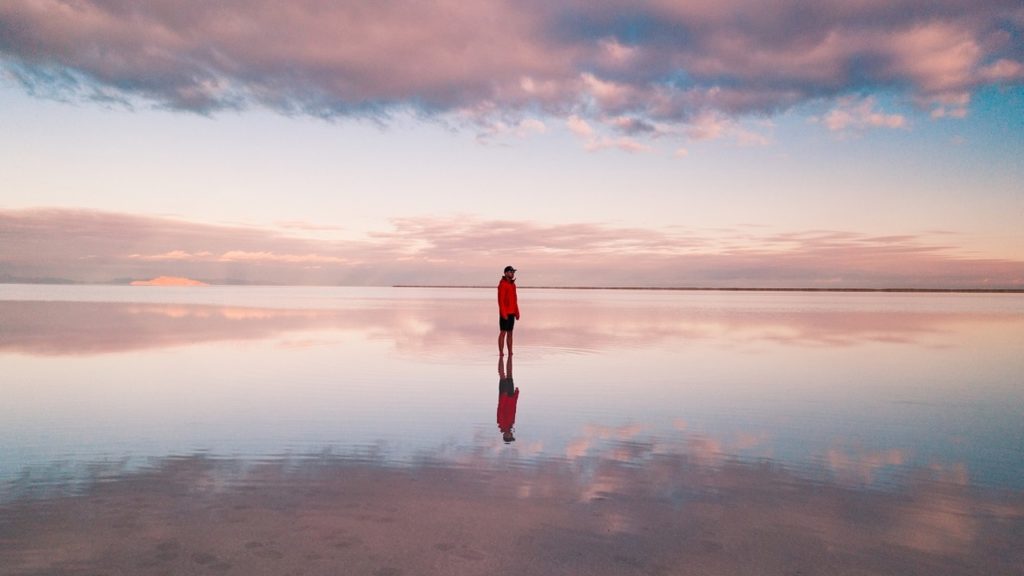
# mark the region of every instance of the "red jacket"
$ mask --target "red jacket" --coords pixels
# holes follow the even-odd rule
[[[497,423],[500,431],[505,432],[511,431],[515,423],[518,395],[519,397],[519,390],[515,389],[514,394],[510,396],[503,392],[499,392],[497,411]]]
[[[510,315],[514,315],[518,319],[520,315],[517,300],[517,296],[515,283],[502,276],[498,286],[497,294],[498,298],[499,313],[500,317],[505,318]]]

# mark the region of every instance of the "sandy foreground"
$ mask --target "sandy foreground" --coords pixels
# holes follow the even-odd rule
[[[570,574],[805,575],[958,574],[1017,575],[1024,573],[1024,494],[976,490],[958,479],[925,471],[886,489],[803,477],[774,465],[731,461],[707,463],[684,454],[644,458],[611,457],[582,462],[556,460],[526,463],[473,454],[454,462],[428,459],[402,466],[334,456],[255,462],[196,457],[168,458],[145,470],[90,483],[72,495],[14,488],[0,507],[0,575],[237,574],[253,575]]]

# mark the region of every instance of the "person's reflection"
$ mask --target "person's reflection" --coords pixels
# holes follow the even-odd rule
[[[513,434],[519,390],[514,384],[512,370],[512,354],[505,359],[499,358],[498,362],[499,384],[499,390],[497,412],[497,425],[502,434],[502,438],[505,443],[516,441]]]

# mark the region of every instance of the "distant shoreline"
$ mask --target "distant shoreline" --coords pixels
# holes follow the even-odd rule
[[[547,286],[519,285],[520,290],[589,290],[686,292],[707,291],[730,292],[792,292],[811,293],[815,292],[828,293],[894,293],[975,294],[1024,294],[1024,288],[949,288],[828,288],[804,287],[653,287],[627,286]],[[378,286],[345,285],[259,284],[209,281],[203,283],[202,287],[317,287],[321,288],[338,287],[367,288],[385,288],[476,289],[494,289],[494,285],[451,285],[401,284]],[[20,280],[15,282],[0,278],[0,285],[49,286],[131,286],[129,282],[108,282],[90,283],[67,281],[34,282]],[[158,286],[178,288],[183,286]]]
[[[739,292],[824,292],[857,293],[980,293],[1003,294],[1024,294],[1024,289],[972,289],[908,288],[835,288],[789,287],[774,288],[766,287],[757,288],[723,287],[640,287],[618,286],[607,287],[591,286],[519,286],[520,289],[573,290],[605,290],[628,291],[716,291]],[[432,288],[493,289],[493,286],[483,285],[392,285],[393,288]]]

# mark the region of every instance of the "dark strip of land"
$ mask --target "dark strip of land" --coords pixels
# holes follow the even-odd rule
[[[649,291],[719,291],[742,292],[832,292],[875,293],[961,293],[1024,294],[1024,289],[975,289],[957,288],[953,289],[931,288],[826,288],[804,287],[643,287],[617,286],[518,286],[522,289],[573,290],[626,290]],[[392,286],[396,288],[450,288],[493,289],[495,286],[483,285],[413,285],[403,284]]]

